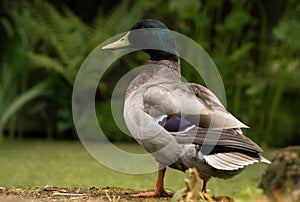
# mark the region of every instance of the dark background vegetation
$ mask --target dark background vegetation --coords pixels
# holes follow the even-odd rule
[[[77,135],[74,128],[71,105],[72,86],[77,72],[86,56],[98,45],[112,36],[128,30],[137,21],[144,18],[154,18],[162,21],[171,29],[187,36],[199,43],[213,59],[221,74],[226,90],[228,110],[252,128],[245,133],[260,144],[271,146],[283,146],[300,143],[300,92],[300,68],[299,64],[300,42],[300,2],[296,0],[279,1],[239,0],[210,1],[206,0],[189,0],[185,1],[175,0],[140,1],[128,0],[119,1],[113,0],[95,0],[81,1],[77,0],[21,1],[0,0],[0,31],[1,39],[0,54],[0,137],[12,139],[34,137],[53,139],[76,139]],[[100,83],[96,99],[97,114],[105,133],[112,141],[132,141],[129,137],[121,133],[114,123],[110,107],[110,95],[116,81],[131,68],[144,64],[147,59],[145,55],[138,53],[133,56],[124,57],[113,66]],[[182,74],[189,81],[202,82],[183,61]]]

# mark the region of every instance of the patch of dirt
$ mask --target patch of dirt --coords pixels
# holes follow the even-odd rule
[[[168,202],[172,200],[172,196],[156,197],[152,197],[142,198],[133,197],[130,195],[138,193],[138,190],[120,188],[116,187],[111,187],[99,188],[95,186],[91,186],[89,189],[79,188],[65,188],[46,185],[47,186],[41,187],[16,188],[8,189],[0,186],[0,202],[41,202],[45,201],[56,202],[64,201],[97,202],[125,202],[129,201],[138,202]],[[233,202],[233,199],[227,196],[220,196],[218,197],[213,197],[214,201],[219,202]],[[184,198],[180,198],[178,202],[185,202]],[[203,199],[198,201],[204,201]]]
[[[89,189],[77,188],[68,188],[56,187],[48,185],[44,187],[31,187],[19,189],[8,189],[0,186],[0,201],[17,202],[23,201],[27,202],[50,201],[79,201],[98,202],[106,201],[113,202],[134,201],[138,202],[141,201],[145,201],[145,198],[137,198],[131,197],[131,194],[137,193],[136,190],[113,187],[99,188],[95,186],[91,186]],[[159,198],[147,198],[148,202],[154,201],[158,201],[162,202],[171,200],[171,197],[163,197]]]

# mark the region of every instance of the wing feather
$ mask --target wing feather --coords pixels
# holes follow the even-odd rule
[[[259,161],[259,159],[237,152],[232,152],[228,153],[219,153],[211,155],[208,155],[204,156],[205,161],[211,166],[217,169],[222,170],[238,170],[245,167],[246,166],[254,163]]]
[[[174,117],[183,116],[193,124],[206,128],[217,128],[221,129],[238,128],[247,128],[247,126],[241,122],[228,112],[214,94],[206,88],[197,84],[183,83],[162,83],[149,86],[145,90],[143,96],[144,111],[154,117],[165,115],[169,117]]]
[[[189,130],[184,133],[185,134],[173,132],[171,133],[176,139],[179,143],[186,144],[192,144],[190,143],[201,145],[208,145],[219,146],[233,149],[237,149],[250,152],[262,152],[262,149],[255,143],[250,139],[241,133],[240,133],[238,129],[209,129],[197,127],[194,127]]]

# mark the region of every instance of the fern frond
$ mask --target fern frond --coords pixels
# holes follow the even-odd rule
[[[143,15],[152,3],[145,3],[146,1],[140,1],[133,5],[127,0],[124,1],[108,16],[103,17],[99,12],[92,27],[86,24],[68,8],[63,8],[61,13],[49,3],[40,0],[36,0],[27,5],[30,9],[32,18],[31,24],[33,35],[31,42],[34,48],[29,54],[30,58],[35,66],[37,66],[52,70],[60,74],[70,82],[73,83],[76,73],[84,60],[93,49],[106,39],[112,36],[128,30],[137,20],[141,19]]]
[[[43,54],[41,54],[30,52],[28,55],[34,66],[38,67],[42,67],[48,69],[53,70],[58,73],[61,74],[64,72],[64,67],[57,61],[53,58]]]

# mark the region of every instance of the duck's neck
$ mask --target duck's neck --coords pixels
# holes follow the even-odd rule
[[[178,54],[175,48],[169,47],[164,48],[167,50],[170,50],[170,52],[159,50],[148,49],[143,51],[150,55],[150,60],[155,61],[167,60],[177,62],[179,62],[179,59]],[[161,45],[164,47],[166,46]]]
[[[149,60],[148,63],[145,68],[138,76],[134,78],[128,87],[126,94],[126,98],[132,92],[139,87],[147,83],[152,83],[152,84],[156,82],[158,83],[165,82],[180,82],[181,77],[180,70],[180,62],[179,57],[177,62],[170,60],[161,60],[157,61]]]
[[[151,60],[151,57],[150,60],[149,59],[148,64],[158,65],[162,65],[167,67],[171,69],[176,71],[180,76],[181,71],[180,73],[180,59],[181,58],[177,57],[177,61],[171,60],[158,60],[160,61]]]

